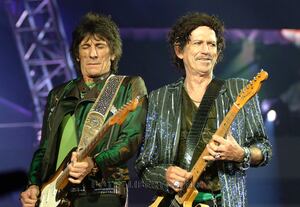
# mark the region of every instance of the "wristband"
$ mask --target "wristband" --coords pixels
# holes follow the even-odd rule
[[[250,167],[251,157],[251,152],[249,148],[247,147],[243,147],[244,152],[244,156],[243,161],[239,164],[239,168],[242,170],[246,170]]]

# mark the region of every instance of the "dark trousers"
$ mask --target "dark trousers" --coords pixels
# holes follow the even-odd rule
[[[125,198],[121,198],[119,195],[113,194],[88,194],[83,196],[81,196],[81,195],[74,198],[72,207],[123,207],[125,204]]]

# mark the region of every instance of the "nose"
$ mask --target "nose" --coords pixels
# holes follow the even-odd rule
[[[201,43],[201,51],[205,53],[208,53],[209,52],[209,48],[207,43],[203,43],[202,45]]]
[[[90,58],[97,58],[98,56],[97,50],[95,46],[92,46],[90,49]]]

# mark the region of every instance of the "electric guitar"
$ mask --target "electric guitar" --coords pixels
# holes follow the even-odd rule
[[[208,149],[207,151],[206,147],[196,162],[194,166],[191,171],[192,175],[192,179],[187,182],[184,186],[182,190],[177,193],[173,199],[167,199],[162,196],[157,197],[155,201],[149,207],[161,207],[159,206],[167,207],[165,206],[174,207],[192,207],[193,202],[195,199],[198,193],[197,189],[195,187],[198,180],[205,168],[208,163],[202,158],[209,155]],[[254,79],[247,84],[242,90],[237,97],[234,103],[220,125],[215,134],[220,136],[224,138],[231,124],[241,108],[260,90],[263,81],[265,81],[268,77],[268,73],[263,70],[258,73]],[[212,142],[212,140],[209,141]]]
[[[67,192],[66,188],[69,183],[68,179],[69,175],[69,171],[67,167],[70,161],[70,158],[73,150],[71,150],[53,176],[46,183],[42,185],[40,196],[36,206],[44,207],[70,206],[70,202],[67,198]],[[112,116],[105,122],[100,130],[91,140],[86,146],[78,151],[78,161],[84,160],[94,150],[97,145],[102,139],[108,130],[115,124],[122,124],[129,113],[130,112],[135,110],[141,100],[138,96],[127,103],[123,106]],[[92,113],[97,113],[96,111]]]

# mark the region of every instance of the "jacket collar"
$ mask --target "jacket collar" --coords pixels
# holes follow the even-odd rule
[[[81,94],[87,94],[83,97],[86,99],[95,99],[97,96],[99,92],[98,87],[89,88],[85,83],[82,77],[80,77],[70,82],[69,86],[66,87],[67,91],[64,95],[63,99],[73,99],[71,98],[81,99]],[[106,80],[110,75],[110,73],[105,73],[107,74],[104,74],[95,79],[96,86],[100,84],[105,82]]]
[[[185,77],[180,77],[176,82],[172,83],[169,85],[169,89],[177,89],[182,87],[184,82]],[[225,85],[224,83],[220,91],[219,90],[219,94],[224,94],[227,90],[227,89]],[[216,79],[215,75],[214,77],[213,75],[213,79]]]

